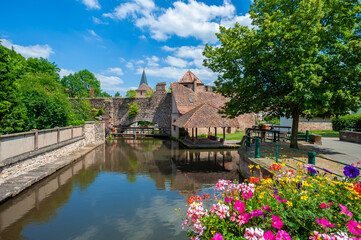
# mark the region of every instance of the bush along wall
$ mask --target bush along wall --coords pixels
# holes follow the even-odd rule
[[[353,115],[348,115],[344,116],[336,117],[332,119],[332,127],[334,131],[346,130],[350,130],[352,129],[355,131],[361,132],[361,114],[355,114]]]

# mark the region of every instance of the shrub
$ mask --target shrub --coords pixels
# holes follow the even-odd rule
[[[126,98],[133,99],[135,98],[137,94],[135,90],[128,90],[126,93]]]
[[[326,170],[322,174],[316,171],[313,165],[307,164],[300,166],[296,171],[290,170],[283,171],[281,164],[272,164],[269,170],[273,172],[274,178],[263,178],[251,177],[243,183],[232,182],[227,180],[219,180],[214,189],[222,193],[212,196],[216,202],[208,209],[206,207],[207,203],[212,197],[208,195],[190,197],[188,202],[189,207],[185,215],[186,219],[183,223],[183,227],[189,227],[187,236],[196,239],[252,239],[256,240],[297,239],[336,239],[360,239],[361,233],[361,194],[360,173],[356,165],[344,167],[345,179],[338,180]],[[261,168],[250,165],[252,173]],[[315,177],[311,177],[310,173],[316,173]],[[360,167],[361,161],[357,165]]]
[[[332,126],[334,131],[347,130],[353,129],[356,131],[361,131],[361,114],[356,114],[352,115],[348,115],[344,116],[336,117],[332,119]]]
[[[132,118],[136,116],[139,110],[139,108],[137,104],[137,102],[135,102],[132,104],[128,103],[129,109],[129,118]]]

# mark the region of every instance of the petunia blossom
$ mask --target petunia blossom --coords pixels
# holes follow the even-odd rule
[[[351,217],[354,215],[349,211],[346,209],[349,208],[340,204],[338,204],[341,208],[341,213],[342,213],[350,217]]]
[[[218,233],[217,232],[211,240],[224,240],[222,235]]]
[[[353,221],[354,220],[350,220],[347,224],[348,228],[349,228],[349,232],[353,234],[358,235],[360,236],[361,234],[361,223]]]

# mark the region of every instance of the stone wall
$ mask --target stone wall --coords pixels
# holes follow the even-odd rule
[[[160,127],[171,128],[171,94],[161,90],[161,88],[157,85],[157,90],[154,94],[152,98],[137,98],[133,99],[125,98],[95,98],[89,99],[92,108],[98,108],[102,107],[105,112],[103,119],[106,125],[105,127],[116,126],[128,126],[134,123],[141,121],[147,121],[155,123]],[[134,118],[129,118],[129,108],[128,104],[132,104],[136,102],[139,108],[138,114]]]
[[[339,137],[341,141],[345,141],[359,143],[361,144],[361,132],[342,131],[339,132]]]
[[[36,130],[29,132],[19,133],[0,136],[0,168],[16,164],[25,160],[31,159],[39,155],[43,155],[55,151],[62,152],[65,148],[74,150],[74,149],[101,141],[105,141],[105,124],[102,122],[98,123],[94,122],[88,122],[83,126],[58,128],[42,130]]]
[[[314,122],[312,121],[308,122],[304,121],[306,122],[299,122],[299,131],[305,131],[307,130],[311,131],[332,130],[332,122]]]

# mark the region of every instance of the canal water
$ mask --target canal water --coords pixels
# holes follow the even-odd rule
[[[5,240],[31,239],[42,240],[56,240],[125,239],[129,240],[136,239],[186,239],[186,231],[181,229],[182,218],[175,213],[175,208],[180,208],[185,211],[188,198],[195,194],[211,193],[211,187],[220,179],[238,180],[239,176],[237,170],[239,158],[236,150],[191,150],[181,149],[175,141],[155,139],[130,140],[120,139],[99,147],[74,163],[33,186],[16,197],[11,199],[0,205],[0,239]]]

